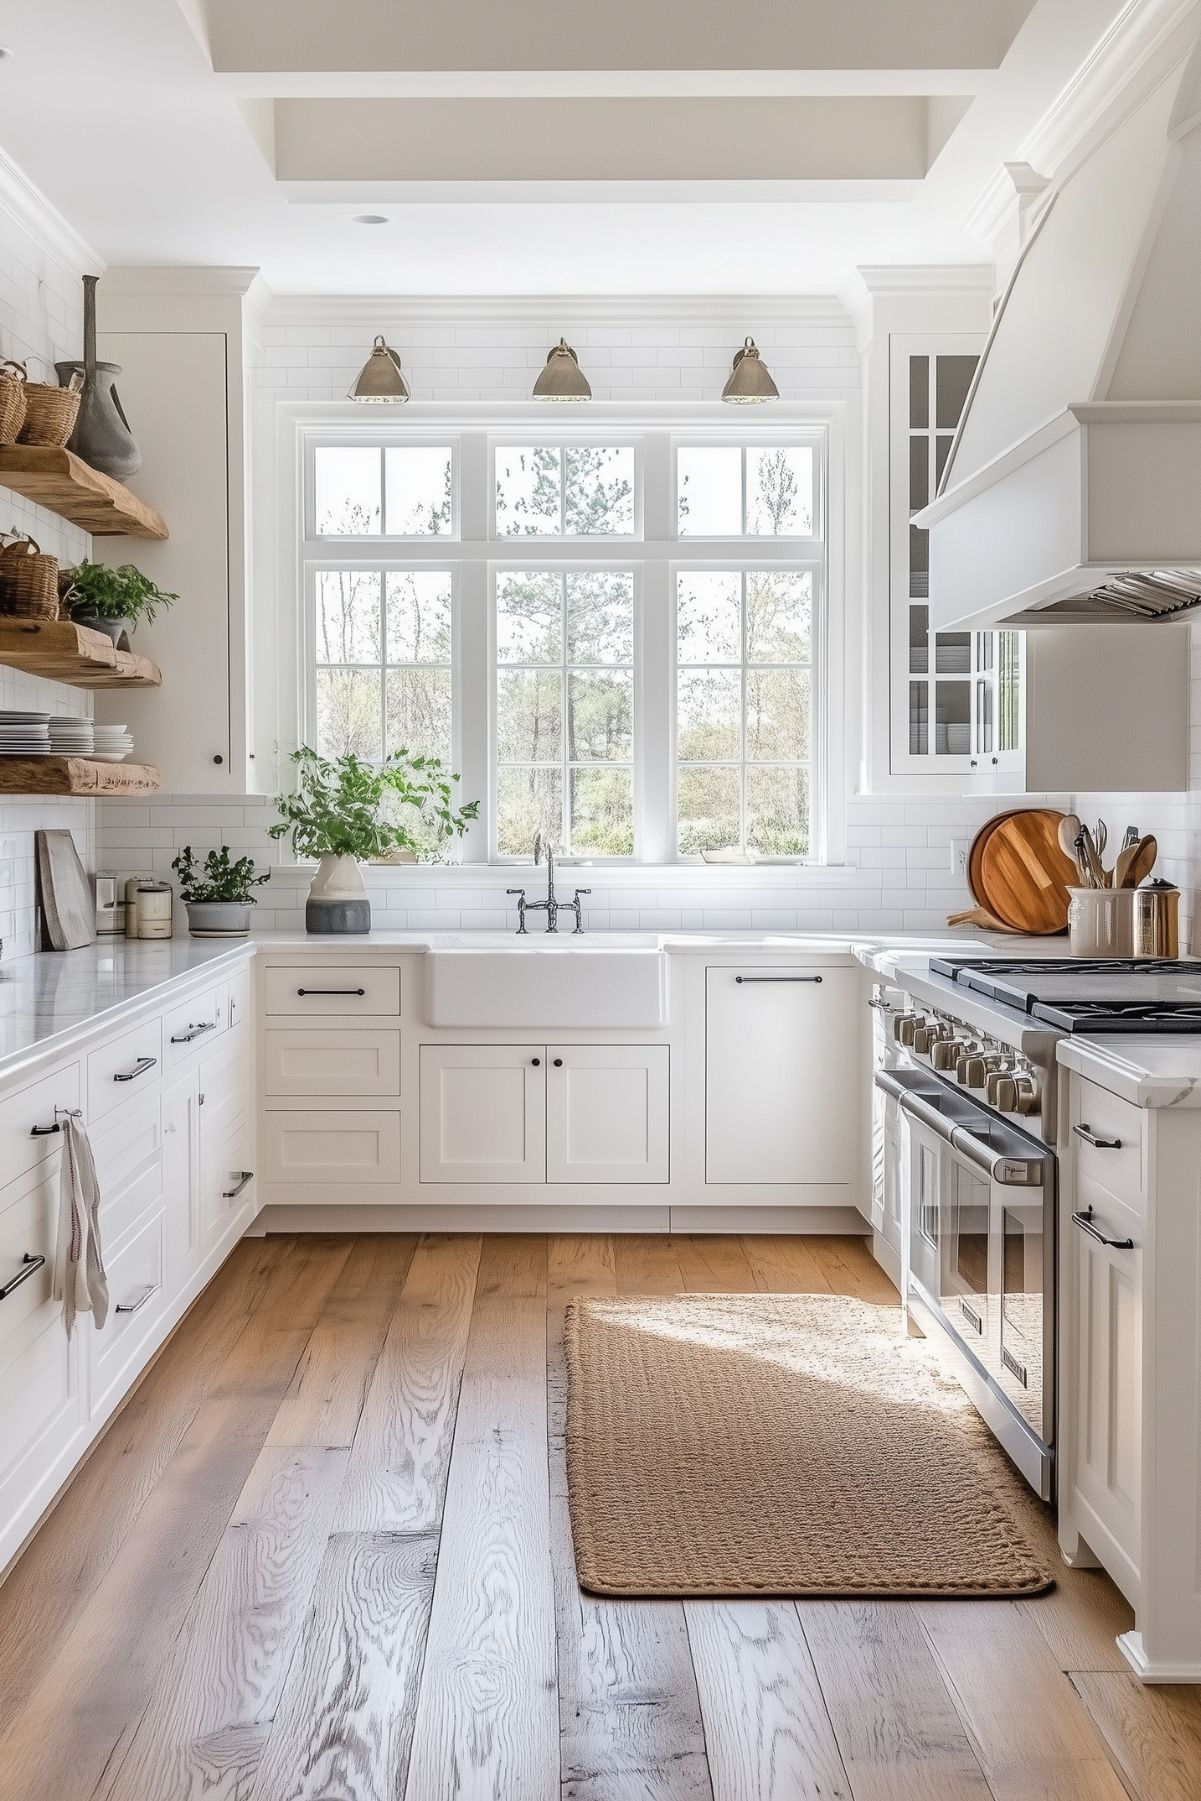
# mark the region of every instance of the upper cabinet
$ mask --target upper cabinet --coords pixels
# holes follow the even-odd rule
[[[144,460],[128,486],[146,494],[171,522],[171,537],[162,543],[113,537],[96,541],[94,555],[111,564],[132,561],[180,601],[137,632],[136,647],[160,665],[163,687],[132,700],[121,692],[97,696],[97,718],[129,723],[140,759],[157,765],[167,792],[220,796],[253,793],[273,779],[273,759],[256,743],[251,658],[246,380],[252,354],[251,270],[166,271],[110,271],[99,287],[99,355],[120,366],[117,388]]]

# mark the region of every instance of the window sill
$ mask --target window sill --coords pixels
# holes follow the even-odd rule
[[[556,873],[564,892],[573,882],[590,880],[606,887],[661,885],[724,887],[843,887],[860,873],[852,865],[802,863],[736,864],[673,863],[669,864],[615,864],[567,862],[556,859]],[[367,864],[363,870],[368,883],[395,888],[437,885],[478,887],[486,883],[545,878],[545,866],[526,862],[476,863]],[[285,863],[272,866],[272,878],[287,881],[309,880],[316,868],[316,863]]]

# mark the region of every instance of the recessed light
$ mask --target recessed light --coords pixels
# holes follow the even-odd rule
[[[365,213],[358,215],[351,215],[351,222],[366,226],[376,226],[385,224],[389,222],[388,216],[372,213]]]
[[[14,54],[13,50],[7,46],[0,45],[0,60],[11,58]]]

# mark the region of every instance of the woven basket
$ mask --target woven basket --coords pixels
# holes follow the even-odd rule
[[[58,566],[54,557],[44,553],[32,538],[20,537],[0,549],[0,612],[8,616],[32,619],[55,620],[59,615]]]
[[[26,410],[19,436],[21,444],[64,448],[73,432],[80,405],[80,389],[76,386],[60,388],[40,383],[26,382],[24,387]]]
[[[0,446],[7,446],[15,443],[25,418],[26,409],[24,368],[20,364],[8,362],[0,366]]]

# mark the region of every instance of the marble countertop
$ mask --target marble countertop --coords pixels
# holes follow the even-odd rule
[[[1201,1035],[1183,1034],[1147,1035],[1117,1034],[1106,1036],[1078,1036],[1063,1039],[1057,1047],[1058,1064],[1085,1077],[1122,1098],[1144,1108],[1201,1107]]]
[[[136,1006],[159,995],[166,1001],[173,986],[206,970],[227,970],[253,954],[253,944],[246,941],[196,940],[184,937],[155,941],[131,941],[115,936],[71,952],[45,952],[0,963],[0,1079],[7,1081],[35,1058],[72,1047],[82,1032],[108,1028]]]

